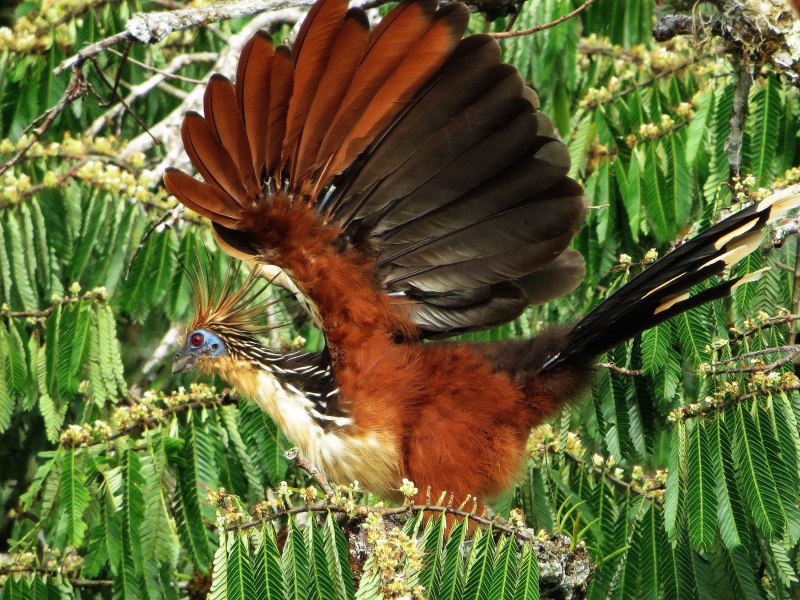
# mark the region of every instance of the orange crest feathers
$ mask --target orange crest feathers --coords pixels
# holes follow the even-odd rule
[[[283,325],[270,325],[265,322],[269,308],[280,300],[260,301],[267,288],[272,284],[272,280],[264,280],[259,274],[258,268],[251,270],[245,279],[240,283],[241,261],[229,261],[226,275],[222,278],[218,277],[211,267],[204,267],[198,259],[189,275],[196,304],[194,316],[189,329],[197,329],[209,326],[242,332],[254,335],[260,335]]]

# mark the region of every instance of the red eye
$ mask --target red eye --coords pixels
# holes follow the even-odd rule
[[[195,333],[191,335],[190,340],[191,345],[197,347],[201,346],[204,340],[204,338],[203,334],[199,333]]]

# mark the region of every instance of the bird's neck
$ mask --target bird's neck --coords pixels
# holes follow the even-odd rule
[[[215,370],[244,396],[257,402],[283,432],[328,478],[337,483],[348,483],[358,480],[369,489],[388,496],[400,485],[399,448],[396,439],[384,433],[371,431],[356,424],[349,418],[343,417],[329,427],[324,426],[314,415],[315,403],[300,391],[284,385],[269,370],[257,367],[246,361],[226,358],[216,361]]]
[[[259,246],[268,249],[262,258],[281,267],[297,282],[302,282],[302,293],[314,298],[330,349],[334,356],[363,347],[377,331],[392,337],[413,338],[418,335],[416,326],[393,308],[388,297],[374,282],[375,267],[372,261],[364,257],[363,253],[335,248],[334,242],[339,234],[338,228],[325,224],[320,215],[312,206],[277,196],[269,203],[261,204],[262,215],[253,218],[254,223],[260,223]]]

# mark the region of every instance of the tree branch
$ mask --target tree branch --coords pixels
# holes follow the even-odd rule
[[[307,8],[313,4],[313,0],[232,0],[224,2],[215,2],[200,7],[182,8],[175,10],[136,14],[126,23],[125,30],[85,47],[79,52],[63,61],[53,72],[57,75],[68,69],[79,69],[83,63],[115,45],[125,42],[133,42],[147,45],[159,42],[172,33],[222,21],[245,17],[249,17],[268,12],[274,13],[288,9]],[[389,0],[369,0],[353,4],[364,8],[386,4]]]
[[[154,426],[159,424],[163,421],[163,417],[209,406],[218,405],[236,404],[239,400],[238,396],[233,395],[228,392],[224,392],[220,395],[208,400],[198,400],[193,402],[189,402],[168,407],[162,410],[162,418],[158,419],[154,418],[147,419],[130,426],[126,427],[103,438],[90,441],[84,445],[87,447],[108,443],[125,436],[139,433]]]
[[[193,54],[180,54],[175,57],[162,69],[157,69],[139,62],[134,59],[127,58],[128,61],[155,72],[155,75],[141,83],[132,87],[122,103],[115,104],[109,110],[94,121],[87,131],[93,136],[97,136],[104,127],[114,118],[125,110],[125,105],[131,106],[137,99],[142,97],[171,77],[177,78],[176,72],[191,64],[216,60],[218,54],[212,53],[197,53]]]
[[[729,171],[729,183],[731,190],[734,190],[735,180],[739,178],[741,170],[745,120],[747,115],[749,93],[753,83],[753,78],[751,68],[739,63],[735,71],[735,88],[730,119],[730,128],[728,137],[724,147],[728,157]],[[740,198],[734,198],[736,202]]]
[[[604,368],[609,370],[620,375],[629,376],[638,376],[642,375],[642,370],[633,370],[621,367],[612,362],[599,362],[594,364],[594,368]]]
[[[0,175],[2,175],[12,167],[21,161],[34,144],[39,141],[44,134],[69,104],[86,94],[86,82],[83,73],[79,71],[74,71],[67,87],[58,102],[39,117],[34,123],[43,119],[42,125],[34,130],[34,134],[26,145],[11,159],[4,164],[0,166]]]
[[[720,369],[714,369],[708,372],[715,375],[730,373],[761,373],[774,370],[792,361],[800,352],[800,345],[788,345],[759,350],[745,353],[713,363],[712,366],[718,366],[769,354],[785,353],[786,356],[767,365],[739,367],[735,367]]]
[[[313,463],[302,453],[298,447],[294,447],[284,452],[284,457],[292,462],[300,468],[308,472],[321,487],[326,496],[330,497],[334,496],[334,491],[327,480]]]
[[[189,168],[189,163],[184,151],[180,135],[175,135],[186,112],[190,110],[198,110],[202,105],[204,86],[199,85],[190,91],[184,101],[162,120],[149,129],[153,137],[164,142],[165,153],[161,161],[152,169],[153,181],[158,181],[166,168],[173,166]],[[278,23],[293,22],[302,18],[302,13],[295,9],[289,9],[258,16],[252,20],[239,32],[231,37],[228,44],[219,54],[215,62],[204,79],[208,79],[213,72],[232,74],[241,49],[255,32],[261,29],[268,29]],[[130,141],[120,155],[126,157],[135,153],[144,153],[154,146],[149,134],[142,133]]]
[[[578,15],[589,7],[595,0],[585,0],[582,4],[572,11],[553,21],[526,29],[517,31],[509,31],[488,33],[489,36],[498,39],[517,37],[528,35],[554,27]]]

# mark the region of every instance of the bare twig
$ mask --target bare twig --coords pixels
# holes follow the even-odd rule
[[[330,497],[334,496],[334,492],[329,483],[319,470],[296,446],[284,452],[284,457],[293,462],[300,468],[308,472],[321,487],[326,496]]]
[[[127,62],[134,64],[144,69],[164,76],[165,79],[170,79],[192,84],[203,84],[204,80],[182,76],[174,72],[188,65],[197,62],[206,62],[215,60],[219,54],[212,52],[199,52],[191,54],[180,54],[174,57],[173,59],[165,68],[161,69],[135,59],[129,56],[126,58]],[[123,57],[122,53],[117,51],[112,48],[108,51],[116,56]]]
[[[33,145],[38,142],[53,123],[69,104],[81,97],[86,93],[86,82],[83,73],[79,71],[74,71],[66,89],[57,103],[43,114],[39,119],[43,119],[42,125],[34,129],[34,134],[26,145],[11,159],[4,164],[0,166],[0,175],[4,174],[9,169],[21,161]]]
[[[595,368],[604,368],[609,370],[620,375],[629,376],[638,376],[642,375],[642,370],[633,370],[621,367],[612,362],[599,362],[594,364]]]
[[[156,75],[131,88],[123,103],[117,104],[112,107],[105,113],[96,119],[89,128],[88,131],[91,135],[95,136],[114,118],[125,110],[125,105],[129,106],[161,84],[168,78],[187,80],[193,83],[198,83],[198,80],[188,79],[174,74],[187,66],[199,62],[208,62],[217,59],[217,53],[197,53],[193,54],[181,54],[172,59],[163,69],[157,69],[129,57],[128,61],[153,71]]]
[[[499,32],[489,33],[488,35],[497,39],[501,39],[528,35],[548,29],[558,25],[576,16],[582,12],[592,4],[595,0],[587,0],[574,10],[551,22],[529,28],[524,30]]]
[[[201,107],[204,90],[204,86],[198,86],[189,92],[185,100],[161,121],[151,127],[150,131],[156,139],[164,141],[166,152],[162,159],[153,169],[153,181],[158,180],[166,168],[171,166],[188,167],[189,163],[183,149],[180,135],[175,134],[186,112],[190,110],[196,110]],[[241,49],[254,33],[261,29],[269,29],[278,23],[293,22],[302,18],[302,13],[294,8],[261,15],[250,21],[240,32],[230,38],[229,44],[219,53],[216,61],[210,69],[207,78],[214,72],[231,75],[234,71],[237,58]],[[123,157],[139,152],[146,152],[154,144],[147,134],[140,134],[128,143],[122,153]]]
[[[14,574],[37,573],[52,576],[63,574],[56,568],[52,569],[43,567],[23,566],[9,565],[11,566],[0,568],[0,576],[8,576]],[[102,588],[114,586],[114,580],[98,580],[79,578],[66,578],[72,587],[79,587],[87,589]]]
[[[117,44],[125,42],[130,39],[128,31],[122,31],[88,46],[72,57],[66,60],[54,70],[54,75],[59,75],[68,69],[75,67],[77,71],[86,60],[101,53],[105,49]]]
[[[93,57],[89,60],[94,67],[100,80],[111,92],[112,99],[104,103],[101,103],[101,106],[107,106],[113,104],[113,99],[117,99],[125,111],[130,114],[142,130],[151,137],[154,145],[158,145],[159,141],[155,139],[147,126],[134,112],[120,95],[118,89],[119,78],[124,60],[118,69],[115,77],[115,81],[113,85],[107,80],[102,70],[97,61],[97,57]],[[128,43],[126,49],[130,48]]]
[[[730,117],[730,131],[724,147],[728,157],[729,171],[729,185],[733,192],[735,180],[740,176],[741,170],[745,120],[747,115],[748,98],[753,79],[751,68],[741,64],[734,71],[735,87],[733,99],[733,104]],[[740,199],[734,197],[734,202]]]
[[[56,307],[71,304],[77,302],[86,302],[88,301],[103,302],[104,298],[99,294],[90,293],[78,298],[69,296],[47,308],[21,311],[14,311],[0,312],[0,316],[8,318],[46,318],[51,314]]]
[[[712,54],[701,54],[703,55],[694,56],[679,64],[669,68],[660,71],[651,77],[641,82],[635,82],[621,91],[614,93],[614,99],[616,100],[634,92],[639,89],[645,88],[669,76],[682,71],[702,61],[712,58]],[[600,100],[594,100],[585,104],[584,107],[589,109],[598,107],[603,102]]]

